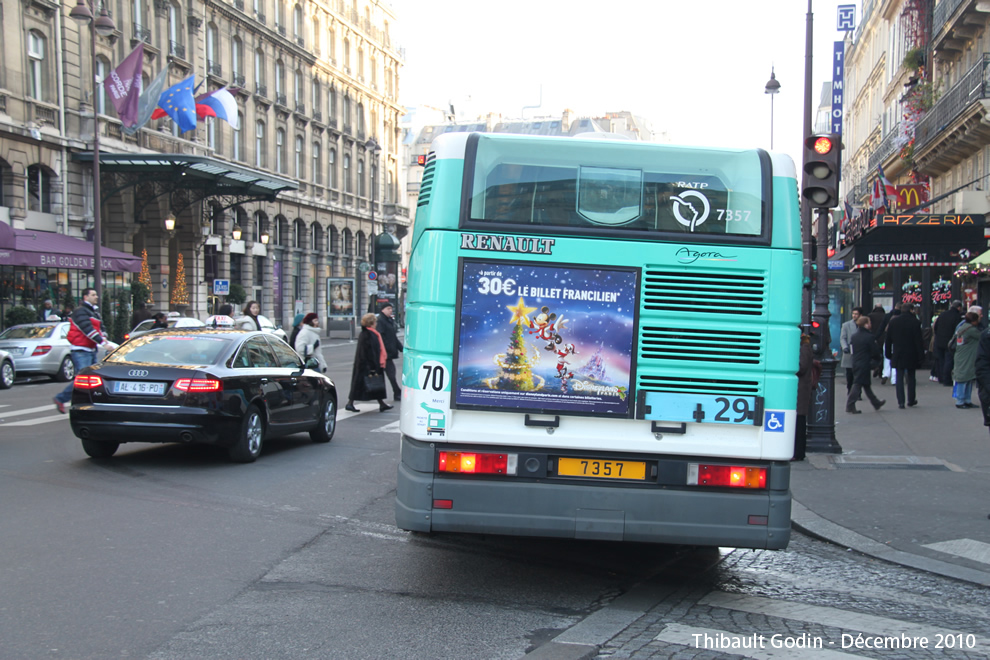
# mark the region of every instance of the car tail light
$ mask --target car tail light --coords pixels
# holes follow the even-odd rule
[[[438,461],[438,471],[450,473],[493,474],[516,474],[517,454],[468,452],[454,452],[440,451]]]
[[[123,337],[123,341],[126,342],[129,338],[130,337],[130,333],[126,333]]]
[[[52,346],[48,345],[38,345],[34,350],[31,357],[44,355],[51,351]]]
[[[197,379],[183,378],[177,380],[174,384],[174,389],[185,392],[213,392],[222,391],[222,381],[215,379]]]
[[[73,386],[75,389],[90,390],[103,386],[103,382],[101,377],[96,375],[78,375],[74,377]]]
[[[747,488],[753,489],[766,488],[766,467],[717,465],[690,463],[688,467],[687,485]]]

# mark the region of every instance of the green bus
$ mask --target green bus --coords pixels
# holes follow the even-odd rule
[[[422,532],[456,532],[779,549],[789,542],[791,500],[788,480],[794,445],[803,263],[796,172],[790,157],[757,149],[710,149],[587,137],[560,138],[461,132],[437,137],[427,157],[413,231],[408,281],[396,519],[400,529]]]

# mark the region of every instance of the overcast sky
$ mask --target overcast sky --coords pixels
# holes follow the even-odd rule
[[[395,33],[407,56],[400,77],[400,103],[445,108],[449,102],[467,118],[493,111],[512,118],[523,116],[523,107],[541,104],[539,109],[525,109],[525,117],[560,115],[566,107],[584,116],[626,110],[649,119],[656,134],[667,133],[673,143],[770,148],[771,100],[764,90],[773,66],[782,88],[773,101],[774,148],[800,160],[803,126],[805,45],[808,0],[655,0],[651,2],[531,0],[476,2],[472,0],[388,0],[398,14]],[[856,4],[856,23],[861,19],[859,0],[814,0],[813,105],[817,110],[823,81],[830,80],[833,43],[843,37],[836,27],[838,5]]]

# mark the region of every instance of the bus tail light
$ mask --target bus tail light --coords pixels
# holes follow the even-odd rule
[[[102,386],[103,382],[101,377],[96,375],[78,375],[74,377],[73,385],[74,389],[91,390]]]
[[[516,475],[517,454],[470,452],[456,452],[440,451],[438,459],[438,472],[445,473],[494,474]]]
[[[731,487],[757,489],[766,488],[766,467],[739,466],[688,463],[687,485],[722,487]]]

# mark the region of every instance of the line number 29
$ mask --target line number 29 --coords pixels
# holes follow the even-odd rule
[[[421,368],[421,389],[439,392],[446,389],[448,381],[448,375],[446,367],[438,361],[428,361],[423,364]]]

